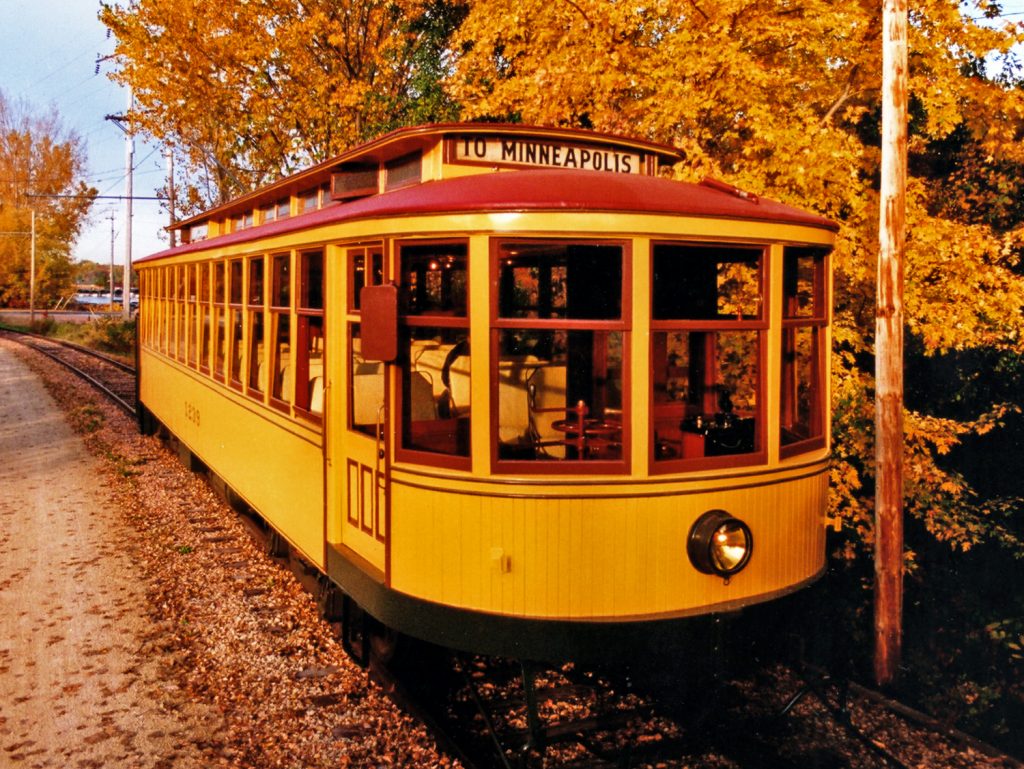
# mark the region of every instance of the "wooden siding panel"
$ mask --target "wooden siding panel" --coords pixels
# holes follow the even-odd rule
[[[285,429],[285,421],[257,404],[228,392],[224,387],[148,351],[143,351],[146,375],[141,380],[143,402],[189,449],[226,482],[307,558],[321,568],[325,567],[323,503],[323,463],[319,435],[305,434],[301,428]]]
[[[824,566],[824,524],[821,515],[828,479],[823,469],[813,476],[751,488],[671,496],[568,499],[512,498],[424,489],[394,484],[393,587],[428,600],[493,612],[528,616],[613,617],[684,612],[706,604],[742,601],[783,590],[812,578]],[[755,536],[755,551],[749,567],[729,581],[696,572],[686,557],[686,538],[691,525],[701,513],[714,508],[724,509],[746,521]]]

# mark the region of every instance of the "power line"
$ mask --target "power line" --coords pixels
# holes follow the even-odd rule
[[[977,21],[992,20],[1012,17],[1015,16],[1024,16],[1024,11],[1020,12],[1014,12],[992,15],[994,16],[989,16],[971,17],[970,21]]]
[[[153,148],[147,156],[137,163],[133,165],[132,170],[133,172],[139,168],[144,163],[157,152],[158,148]],[[119,179],[118,179],[106,189],[108,190],[122,181],[126,178],[127,174],[122,173]],[[133,196],[133,199],[148,199],[146,198],[141,198]],[[159,200],[162,198],[147,198],[154,200]],[[99,195],[100,198],[107,197],[104,195]]]
[[[151,196],[138,196],[96,195],[58,194],[26,194],[26,197],[35,198],[83,199],[93,200],[98,199],[127,200],[163,200],[163,198]]]

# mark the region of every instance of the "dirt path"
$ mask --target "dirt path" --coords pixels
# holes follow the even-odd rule
[[[34,373],[19,360],[6,342],[0,341],[0,767],[196,767],[204,765],[197,744],[216,721],[190,704],[173,704],[173,684],[160,680],[159,660],[144,652],[155,630],[145,612],[145,587],[132,567],[133,534],[120,520],[97,460],[90,456]]]

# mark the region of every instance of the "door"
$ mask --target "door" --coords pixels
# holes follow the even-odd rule
[[[347,301],[346,368],[345,374],[347,411],[344,438],[335,472],[340,474],[341,542],[381,571],[386,572],[389,512],[390,417],[388,405],[388,365],[381,361],[367,359],[363,352],[362,309],[360,305],[360,290],[363,286],[380,285],[384,278],[383,249],[379,246],[346,249],[345,257],[348,279]]]

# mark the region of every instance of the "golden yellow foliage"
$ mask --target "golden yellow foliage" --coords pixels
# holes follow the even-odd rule
[[[64,127],[55,111],[35,111],[25,103],[11,102],[0,90],[0,231],[10,234],[0,238],[0,306],[25,307],[29,306],[30,238],[32,211],[36,212],[36,298],[38,307],[50,307],[72,290],[70,248],[82,227],[96,191],[82,181],[85,170],[85,150],[79,137]]]
[[[166,141],[185,153],[191,167],[209,175],[211,189],[198,197],[210,202],[237,194],[301,166],[332,156],[362,139],[367,131],[387,122],[390,97],[404,90],[412,74],[405,60],[415,49],[415,38],[408,25],[423,11],[419,0],[264,0],[244,2],[233,0],[136,0],[125,6],[105,5],[99,15],[116,36],[117,80],[133,87],[137,106],[131,117],[133,129]]]
[[[871,542],[873,522],[873,381],[862,367],[870,364],[874,326],[879,108],[881,53],[880,9],[874,3],[778,0],[672,0],[608,2],[601,0],[477,0],[458,33],[456,66],[447,86],[470,118],[516,118],[529,123],[586,126],[676,144],[688,153],[678,175],[693,179],[711,173],[737,185],[828,215],[843,226],[835,252],[836,321],[833,396],[835,451],[831,475],[833,508],[862,541]],[[1024,156],[1024,90],[981,76],[987,58],[1004,54],[1024,37],[1021,24],[990,28],[971,20],[985,15],[991,3],[981,1],[966,9],[954,0],[924,0],[913,7],[910,29],[911,152],[904,304],[907,327],[926,355],[982,347],[1024,352],[1024,281],[1018,260],[1024,251],[1024,208],[1019,204]],[[906,495],[908,508],[937,537],[965,550],[996,527],[965,481],[939,462],[965,435],[989,431],[1005,407],[995,406],[979,419],[963,421],[906,413]]]

